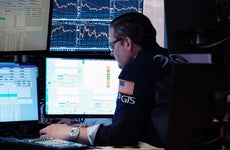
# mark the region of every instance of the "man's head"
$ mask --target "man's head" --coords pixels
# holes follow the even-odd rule
[[[156,43],[156,31],[151,22],[146,16],[140,13],[134,12],[130,12],[132,13],[127,13],[120,16],[116,18],[111,22],[110,27],[113,27],[115,31],[114,33],[114,37],[117,39],[123,39],[127,36],[135,43],[141,47],[148,45],[152,45]]]
[[[132,13],[127,13],[120,16],[116,18],[111,22],[110,27],[110,37],[111,55],[115,57],[115,58],[118,62],[119,66],[122,68],[135,56],[136,56],[141,49],[146,46],[152,46],[156,45],[156,31],[151,22],[146,16],[140,13],[134,12],[130,12]]]

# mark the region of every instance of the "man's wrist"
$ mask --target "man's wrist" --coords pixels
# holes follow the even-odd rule
[[[69,134],[70,140],[75,141],[76,141],[80,133],[80,128],[75,127],[73,128],[72,128]]]

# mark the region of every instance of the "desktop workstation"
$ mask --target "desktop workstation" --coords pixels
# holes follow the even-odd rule
[[[108,49],[107,48],[107,39],[104,37],[100,38],[100,35],[98,38],[100,42],[99,43],[95,43],[95,39],[91,39],[90,36],[94,35],[96,31],[90,33],[90,28],[94,27],[100,31],[104,30],[107,31],[108,29],[108,24],[107,20],[99,20],[103,22],[92,22],[86,19],[94,17],[96,17],[85,10],[81,12],[85,15],[81,15],[86,18],[83,19],[85,20],[78,20],[78,18],[74,18],[74,17],[78,17],[80,16],[75,16],[76,10],[70,16],[65,13],[64,12],[64,17],[60,17],[59,15],[61,15],[59,10],[69,9],[73,10],[73,3],[67,3],[72,5],[72,7],[66,7],[66,8],[63,6],[68,6],[63,3],[65,2],[61,3],[57,0],[50,3],[54,10],[50,15],[52,14],[53,18],[54,18],[52,22],[52,27],[50,27],[50,31],[47,33],[41,34],[47,36],[49,40],[50,40],[50,43],[46,45],[42,53],[40,50],[44,48],[37,48],[33,49],[29,48],[24,48],[20,50],[22,52],[13,52],[11,51],[3,54],[7,57],[13,55],[16,63],[12,63],[15,65],[21,64],[16,62],[20,62],[33,63],[38,66],[37,67],[38,70],[37,75],[39,81],[38,84],[38,95],[37,95],[39,100],[38,107],[39,107],[41,103],[45,105],[44,109],[45,117],[51,117],[51,119],[54,117],[71,117],[76,116],[72,113],[77,110],[72,109],[71,111],[65,109],[67,103],[72,104],[71,101],[60,102],[55,104],[56,100],[61,97],[59,96],[61,95],[56,96],[52,95],[52,90],[56,90],[57,88],[58,82],[57,84],[53,86],[53,83],[56,82],[53,78],[48,76],[50,73],[52,76],[52,72],[50,72],[46,74],[47,71],[50,71],[50,69],[44,69],[55,64],[56,64],[59,70],[56,72],[60,73],[60,74],[56,74],[56,79],[60,79],[57,81],[60,81],[65,78],[68,77],[69,81],[74,81],[76,76],[72,73],[76,73],[78,72],[73,72],[72,68],[65,68],[64,72],[65,71],[66,71],[72,75],[69,75],[63,76],[63,73],[61,74],[61,71],[63,71],[62,65],[66,63],[64,62],[60,64],[56,63],[52,64],[49,63],[49,60],[56,59],[57,59],[59,63],[61,61],[67,59],[67,63],[73,63],[68,60],[69,59],[75,63],[76,62],[79,64],[77,66],[83,67],[85,63],[85,59],[90,59],[100,58],[100,60],[108,59],[110,61],[114,60],[108,56],[106,52],[103,51]],[[175,83],[179,82],[172,88],[175,88],[175,93],[172,93],[174,97],[171,98],[175,99],[172,102],[172,123],[171,121],[169,122],[173,125],[169,127],[169,139],[175,139],[174,137],[180,133],[180,128],[179,128],[181,124],[177,122],[173,122],[180,120],[181,116],[180,116],[182,111],[185,114],[186,111],[191,117],[190,118],[193,118],[194,112],[193,110],[189,109],[184,110],[184,106],[187,106],[187,108],[191,108],[190,106],[196,105],[200,106],[198,108],[197,115],[194,117],[198,119],[193,122],[199,121],[198,125],[202,125],[197,127],[200,128],[204,128],[208,127],[209,129],[209,126],[212,120],[211,120],[213,116],[209,113],[212,113],[209,109],[210,104],[208,103],[211,101],[207,101],[208,107],[206,104],[204,100],[200,105],[199,101],[192,101],[194,99],[198,99],[203,97],[202,94],[204,94],[205,100],[206,96],[210,97],[211,100],[210,93],[203,92],[199,94],[195,94],[194,97],[189,97],[191,98],[187,101],[192,103],[188,103],[184,104],[183,102],[185,96],[187,99],[186,95],[178,99],[177,96],[181,94],[181,86],[186,87],[191,89],[187,94],[190,95],[190,91],[193,91],[195,81],[200,81],[201,84],[204,79],[204,85],[200,86],[204,88],[210,83],[209,80],[211,81],[215,80],[216,82],[212,83],[211,86],[208,86],[213,91],[212,85],[215,84],[218,86],[218,89],[214,89],[214,91],[219,92],[219,91],[224,93],[229,90],[228,84],[229,85],[230,85],[226,79],[229,77],[229,71],[225,68],[229,67],[221,64],[220,66],[216,65],[201,65],[195,66],[197,65],[185,66],[175,66]],[[43,7],[45,3],[43,2],[45,1],[37,1],[36,3],[34,2],[29,3],[29,4],[26,8],[26,12],[27,14],[25,16],[28,16],[34,18],[48,18],[46,17],[41,17],[41,14],[50,14],[40,8],[46,8],[48,7]],[[176,148],[174,149],[178,149],[177,145],[178,146],[190,145],[191,135],[190,131],[191,133],[192,124],[191,126],[187,125],[188,126],[183,126],[184,128],[184,132],[182,133],[189,133],[187,134],[181,135],[181,137],[185,136],[188,138],[178,139],[177,141],[169,140],[169,149],[171,149],[171,146]],[[220,35],[220,39],[229,36],[229,31],[226,27],[227,24],[228,26],[228,21],[223,18],[224,16],[221,17],[221,22],[225,22],[226,21],[226,26],[225,24],[225,23],[220,23],[224,26],[220,26],[221,28],[217,25],[213,26],[211,29],[217,30],[217,32],[222,33],[222,31],[224,31],[224,35]],[[35,112],[36,114],[41,115],[36,118],[32,119],[25,120],[21,122],[20,123],[20,127],[24,126],[26,128],[22,128],[22,134],[20,131],[20,136],[23,136],[25,132],[28,128],[27,127],[29,123],[27,122],[36,121],[34,122],[40,121],[42,115],[38,112]],[[175,48],[170,48],[171,43],[172,44],[177,43],[179,44],[176,46],[180,46],[182,42],[183,43],[188,43],[188,41],[181,42],[181,40],[187,39],[187,36],[183,37],[181,37],[176,35],[171,38],[176,40],[172,42],[170,41],[172,40],[168,40],[170,49],[172,50]],[[100,115],[108,117],[111,117],[112,112],[111,109],[107,110],[107,114],[102,113],[98,114],[92,114],[95,112],[91,112],[87,115],[84,113],[80,112],[80,117],[86,117],[84,116],[94,117]],[[198,43],[198,45],[194,44],[192,46],[192,50],[195,50],[195,53],[213,53],[213,48],[211,52],[209,52],[209,48],[202,49],[198,49],[200,45],[204,44],[205,45],[207,43]],[[187,6],[189,5],[185,4],[181,1],[177,1],[173,4],[177,6],[172,6],[171,6],[169,1],[166,1],[166,6],[170,6],[170,8],[174,8],[178,6],[184,7],[183,5]],[[224,41],[224,47],[221,43],[221,48],[217,47],[214,48],[215,53],[217,49],[222,49],[224,50],[224,54],[229,54],[227,53],[230,44],[226,44],[225,45],[226,41]],[[17,97],[23,97],[24,99],[22,99],[23,103],[31,103],[28,97],[27,99],[26,93],[22,93],[26,95],[21,96],[21,95]],[[172,51],[172,53],[194,53],[194,51],[187,51],[189,52],[181,51]],[[185,47],[177,47],[174,49],[179,50],[183,50],[188,48],[187,45],[182,45]],[[193,75],[191,76],[190,71],[194,74],[194,82],[188,82],[189,84],[187,85],[183,85],[188,81],[192,81],[189,79],[193,79]],[[168,21],[169,25],[168,32],[170,33],[170,27],[174,27],[176,27],[173,22],[173,25],[169,23],[171,21]],[[179,81],[181,73],[185,75],[183,77],[183,81]],[[183,35],[183,32],[178,31],[174,32],[173,30],[173,33],[178,33],[178,35]],[[86,97],[82,95],[68,95],[71,96],[76,96],[79,100],[81,96]],[[135,8],[138,8],[138,11],[141,11],[142,9],[141,5],[139,5]],[[27,7],[31,6],[35,6],[33,5],[38,6],[38,8],[35,8],[31,9]],[[183,31],[186,31],[187,29],[180,26],[178,29],[183,29]],[[82,76],[84,72],[80,72],[86,69],[84,69],[80,70],[79,68],[78,73],[83,73],[81,74]],[[214,76],[210,76],[207,80],[205,80],[207,75],[211,74]],[[36,30],[36,32],[30,34],[33,35],[39,35]],[[28,80],[24,74],[23,75],[23,80]],[[83,31],[81,32],[76,32],[79,34],[74,33],[75,29],[77,29],[77,31]],[[101,107],[102,105],[98,103],[97,104],[97,108]],[[139,4],[140,1],[135,1],[134,4]],[[111,71],[111,70],[107,68],[106,74],[107,73]],[[222,79],[220,81],[216,80],[216,76],[220,79]],[[60,82],[64,84],[68,87],[68,86],[69,85],[64,82]],[[211,137],[212,137],[216,135],[216,131],[215,131]],[[204,78],[195,78],[200,75]],[[104,14],[105,15],[100,17],[111,17]],[[79,25],[77,26],[74,25],[77,21]],[[174,109],[179,110],[180,110],[178,114],[178,111],[174,112]],[[223,62],[229,61],[228,60],[228,59],[224,59]],[[60,90],[62,92],[66,92],[68,93],[70,91],[66,91]],[[200,90],[198,91],[194,90],[195,93],[202,91]],[[195,35],[195,39],[197,38],[199,34]],[[217,39],[210,39],[211,41],[215,41]],[[106,1],[105,3],[101,3],[101,5],[107,4]],[[172,20],[176,20],[179,22],[176,17]],[[94,47],[90,44],[97,44]],[[179,18],[179,20],[183,20],[185,18]],[[88,23],[86,27],[85,25],[85,21]],[[74,50],[79,50],[76,56],[76,51]],[[12,93],[11,98],[15,98]],[[60,108],[64,111],[64,113],[60,111]],[[19,11],[15,11],[15,10],[12,12],[17,13]],[[20,18],[23,22],[24,17]],[[17,127],[18,130],[18,123],[17,125],[12,125]],[[188,3],[191,4],[195,4],[195,3],[191,2]],[[179,40],[178,40],[174,37],[179,37]],[[27,50],[23,53],[22,51],[25,49]],[[196,4],[200,4],[197,0],[196,3]],[[45,35],[49,33],[50,33],[50,36]],[[190,119],[186,122],[193,121]],[[210,6],[212,6],[211,3],[215,1],[211,1]],[[80,64],[76,61],[80,60]],[[43,85],[47,84],[47,88]],[[32,104],[36,104],[36,102],[32,102]],[[29,111],[30,113],[28,114],[32,114],[32,111]],[[184,4],[182,5],[181,5],[177,4],[179,3]],[[69,33],[68,36],[64,36],[68,33]],[[56,112],[55,109],[57,108],[59,108]],[[46,6],[50,6],[47,3],[46,4]],[[216,37],[212,35],[208,36],[214,37]],[[51,107],[48,105],[52,103]],[[217,1],[220,2],[226,2],[224,1]],[[190,18],[190,19],[195,17],[187,17]],[[24,8],[20,7],[20,10]],[[171,19],[171,16],[167,17]],[[49,18],[47,21],[51,22],[50,21]],[[197,21],[193,21],[194,24]],[[89,33],[88,35],[83,33]],[[171,33],[168,38],[170,39],[170,38]],[[185,95],[187,91],[184,91]],[[176,103],[176,107],[174,103],[174,101]],[[180,119],[174,119],[178,117]],[[4,125],[4,122],[0,124]],[[26,137],[29,134],[25,134]],[[22,17],[24,14],[22,12]],[[87,47],[89,46],[89,45],[93,47]],[[110,85],[108,81],[108,86]],[[27,84],[30,88],[30,83],[29,85]],[[28,113],[28,110],[27,112],[26,110],[26,114]],[[202,123],[206,124],[204,125],[204,127]],[[204,3],[200,2],[201,3],[204,5]],[[37,38],[40,39],[44,39],[42,38]],[[211,7],[207,7],[205,8],[209,8]],[[31,12],[36,12],[36,15],[35,13]],[[175,14],[177,13],[173,13],[171,14]],[[117,15],[119,14],[115,14],[115,16]],[[74,36],[74,40],[72,39]],[[10,49],[14,51],[16,50]],[[61,93],[57,93],[55,94],[59,94]],[[50,96],[49,94],[51,94],[51,98]],[[113,104],[109,102],[111,105]],[[200,118],[198,117],[196,116],[200,116]],[[2,48],[5,49],[6,47]],[[78,90],[77,88],[74,89]],[[110,107],[113,108],[114,106]],[[189,33],[186,33],[185,35]],[[194,38],[193,35],[192,38]],[[191,45],[188,46],[191,47]],[[6,7],[9,8],[11,7]],[[176,9],[179,10],[181,9]],[[100,27],[98,26],[101,25]],[[188,32],[190,33],[191,31]],[[6,34],[7,36],[7,31]],[[102,34],[105,35],[107,34]],[[86,52],[84,51],[87,50]],[[219,50],[218,53],[219,55]],[[214,71],[215,73],[212,72]],[[8,79],[8,74],[7,77]],[[20,79],[21,81],[21,76]],[[9,84],[8,87],[9,89]],[[41,95],[46,95],[44,96]],[[16,108],[15,111],[17,110]],[[11,113],[6,113],[9,114]],[[199,114],[204,114],[202,115]],[[31,129],[30,132],[31,134]],[[204,136],[203,134],[202,137]],[[198,141],[201,142],[203,141]],[[21,6],[21,2],[20,5]]]
[[[77,1],[43,0],[15,1],[0,1],[2,7],[1,21],[3,24],[1,43],[1,74],[2,81],[1,86],[2,89],[1,94],[1,110],[5,112],[1,114],[1,141],[8,140],[14,140],[14,138],[23,139],[37,137],[39,136],[39,129],[50,123],[55,122],[53,118],[66,117],[77,118],[80,124],[85,118],[111,118],[114,112],[116,92],[118,85],[117,77],[120,70],[115,61],[109,54],[108,46],[108,36],[109,24],[112,19],[121,14],[131,11],[135,11],[142,12],[143,4],[141,0],[119,2],[111,1],[90,2],[84,1]],[[29,64],[34,65],[33,79],[27,71],[29,70],[20,65]],[[76,98],[76,101],[71,100]],[[89,101],[82,101],[83,99]],[[76,105],[80,105],[75,108]]]

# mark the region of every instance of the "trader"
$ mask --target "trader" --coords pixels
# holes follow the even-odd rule
[[[66,124],[53,124],[41,130],[40,131],[41,137],[48,137],[75,141],[92,145],[121,145],[130,146],[137,145],[139,140],[157,147],[165,147],[167,142],[168,114],[169,110],[168,109],[170,90],[171,78],[171,62],[167,50],[159,46],[156,41],[156,31],[151,22],[145,15],[135,12],[130,13],[127,13],[116,18],[111,22],[109,34],[110,36],[110,45],[111,55],[114,56],[118,63],[118,65],[122,70],[119,76],[119,84],[116,110],[111,124],[107,125],[99,124],[91,126],[84,125],[75,125],[74,127]]]

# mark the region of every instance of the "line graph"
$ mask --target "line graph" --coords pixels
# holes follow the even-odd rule
[[[76,8],[77,8],[77,3],[73,2],[67,2],[66,4],[66,2],[63,4],[61,3],[65,1],[61,1],[53,0],[53,1],[55,5],[58,9],[71,7],[72,6]]]
[[[85,25],[82,25],[80,28],[79,37],[80,45],[84,47],[107,47],[108,39],[108,35],[109,27],[108,25],[94,24],[89,24]]]
[[[76,0],[78,1],[70,0],[53,0],[53,18],[58,19],[62,18],[83,19],[91,18],[96,19],[112,19],[117,16],[124,13],[134,11],[142,12],[143,4],[143,0],[128,0],[130,1],[124,0]]]
[[[118,0],[114,2],[114,7],[113,16],[116,17],[122,14],[135,11],[136,12],[142,12],[143,10],[142,11],[143,7],[143,3],[142,1],[134,0],[125,1],[123,0]]]
[[[52,18],[54,19],[67,18],[71,19],[72,17],[72,19],[77,18],[78,10],[79,6],[76,2],[72,2],[75,0],[53,0],[53,9]]]
[[[110,1],[108,0],[107,1],[103,0],[99,1],[93,0],[82,0],[81,5],[81,18],[91,18],[106,19],[110,18]]]
[[[107,47],[108,39],[108,35],[109,25],[107,24],[98,24],[100,23],[94,24],[95,23],[89,24],[81,24],[75,21],[75,25],[70,25],[65,22],[60,22],[56,21],[56,24],[52,26],[51,35],[51,46],[54,47],[65,47],[84,48],[88,48],[92,47],[105,48]]]
[[[68,47],[75,46],[76,44],[76,32],[75,25],[62,24],[58,23],[60,24],[54,24],[52,25],[51,36],[51,41],[50,46],[53,47],[61,47],[59,46],[64,47],[62,46]]]

